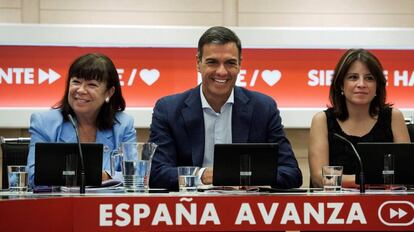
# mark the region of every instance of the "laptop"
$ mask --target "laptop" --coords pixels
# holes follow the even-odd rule
[[[278,143],[234,143],[232,144],[215,144],[214,152],[213,171],[213,186],[275,186],[277,177],[278,149]]]
[[[77,181],[72,183],[73,185],[78,186],[80,185],[80,163],[78,145],[77,143],[35,143],[35,174],[34,181],[35,185],[58,186],[63,186],[67,185],[67,179],[68,175],[76,175]],[[85,185],[90,186],[100,186],[102,181],[102,168],[103,144],[91,143],[81,143],[85,169]],[[75,163],[75,167],[68,167],[68,161],[71,160]]]
[[[368,143],[357,143],[357,149],[361,157],[363,164],[366,184],[384,184],[383,172],[384,168],[384,156],[390,154],[393,156],[394,164],[394,184],[401,185],[414,185],[414,170],[413,166],[414,162],[414,143],[401,143],[379,142],[372,142]],[[356,175],[356,183],[360,183],[359,175]]]

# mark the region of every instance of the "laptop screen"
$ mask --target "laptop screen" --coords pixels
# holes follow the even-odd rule
[[[272,186],[276,185],[277,173],[278,149],[278,143],[235,143],[233,144],[215,144],[214,154],[213,179],[213,186]]]
[[[80,163],[78,145],[77,143],[35,143],[35,174],[34,179],[35,185],[60,186],[68,185],[67,180],[68,176],[76,175],[74,185],[80,186]],[[102,179],[102,168],[103,144],[91,143],[83,143],[81,144],[85,168],[85,181],[87,186],[100,186]]]
[[[414,170],[413,166],[414,162],[414,143],[400,143],[378,142],[373,143],[358,143],[357,148],[362,160],[363,164],[366,184],[384,184],[384,178],[383,174],[384,168],[384,156],[392,157],[394,165],[394,184],[410,185],[414,183]],[[360,184],[359,176],[357,175],[356,182]]]

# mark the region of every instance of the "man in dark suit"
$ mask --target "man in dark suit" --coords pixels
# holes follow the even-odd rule
[[[279,146],[277,188],[289,188],[300,187],[302,183],[302,175],[289,142],[284,133],[280,115],[275,102],[272,98],[263,94],[234,86],[239,72],[242,58],[241,42],[235,33],[226,27],[211,27],[201,37],[198,44],[197,59],[197,68],[202,77],[202,84],[183,93],[165,97],[157,101],[154,109],[150,131],[150,141],[157,143],[158,147],[153,159],[150,180],[150,187],[159,187],[174,190],[178,189],[178,183],[177,166],[197,166],[202,167],[198,173],[203,184],[212,184],[214,144],[221,143],[264,143],[277,142]]]

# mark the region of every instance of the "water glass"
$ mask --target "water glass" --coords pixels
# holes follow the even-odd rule
[[[197,192],[197,173],[199,168],[195,166],[182,166],[184,167],[179,167],[177,168],[178,172],[178,176],[179,190],[181,192],[187,192],[185,193],[192,192]]]
[[[10,166],[7,166],[8,176],[9,187],[9,191],[14,192],[26,192],[28,188],[28,173],[26,167],[27,166],[23,166],[14,165]]]
[[[125,142],[121,144],[121,148],[123,157],[123,165],[122,170],[124,181],[124,187],[127,192],[138,192],[147,193],[149,188],[149,182],[152,158],[156,149],[157,145],[154,143]]]
[[[342,180],[343,166],[323,166],[322,169],[323,183],[323,187],[324,191],[328,192],[332,192],[341,191]]]

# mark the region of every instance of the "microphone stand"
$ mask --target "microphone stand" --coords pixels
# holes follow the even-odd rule
[[[80,182],[80,194],[84,194],[85,192],[85,169],[84,164],[83,155],[81,147],[80,138],[79,136],[77,124],[75,122],[71,114],[69,114],[67,115],[71,123],[74,128],[76,135],[78,146],[80,161],[80,173],[81,177]]]
[[[347,143],[352,147],[353,151],[356,156],[357,157],[360,170],[359,174],[360,182],[360,193],[365,193],[365,180],[363,168],[363,163],[359,154],[352,143],[347,139],[340,135],[336,133],[334,133],[334,137],[335,136],[343,141]]]

